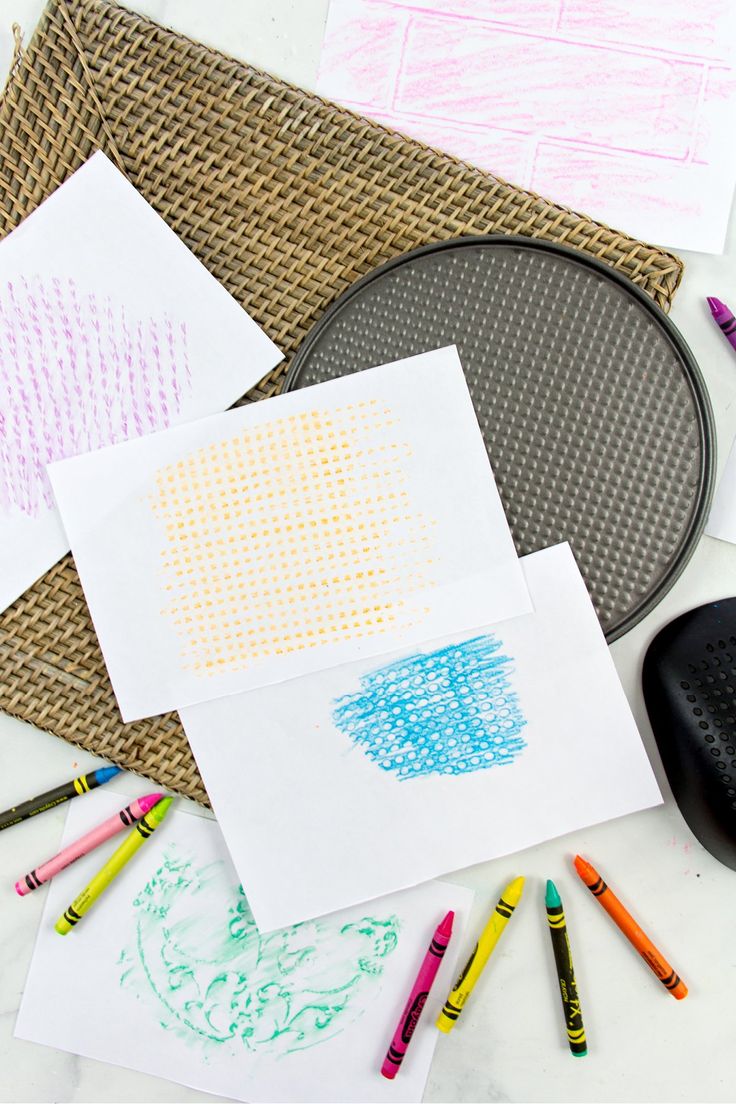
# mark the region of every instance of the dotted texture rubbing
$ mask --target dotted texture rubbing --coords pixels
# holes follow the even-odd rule
[[[26,51],[18,50],[0,105],[0,237],[9,232],[98,148],[102,148],[218,280],[247,309],[285,353],[287,360],[246,397],[252,401],[279,391],[290,359],[306,333],[339,293],[376,265],[425,243],[471,234],[517,234],[564,243],[595,257],[624,275],[667,311],[682,276],[679,258],[407,139],[104,0],[51,0]],[[206,793],[176,715],[122,725],[72,560],[66,556],[0,618],[0,707],[182,794],[206,802]]]

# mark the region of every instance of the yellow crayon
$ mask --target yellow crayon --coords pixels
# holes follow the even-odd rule
[[[66,935],[81,919],[84,914],[89,910],[127,863],[160,824],[168,811],[173,799],[167,796],[159,801],[139,820],[120,846],[66,910],[55,924],[55,930],[62,935]]]
[[[435,1025],[446,1034],[451,1031],[498,941],[521,898],[525,879],[519,876],[506,887],[461,974],[449,995]]]

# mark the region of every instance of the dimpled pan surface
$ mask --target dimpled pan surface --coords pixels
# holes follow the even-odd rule
[[[319,320],[300,347],[287,375],[286,389],[301,387],[450,344],[457,346],[519,555],[569,539],[609,642],[622,635],[655,606],[681,573],[702,531],[712,493],[715,449],[710,405],[701,374],[683,338],[658,307],[628,279],[579,252],[532,239],[500,236],[462,239],[418,249],[381,266],[348,289]]]

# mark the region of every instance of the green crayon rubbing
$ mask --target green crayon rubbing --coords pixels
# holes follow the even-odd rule
[[[379,918],[368,916],[344,926],[328,916],[260,936],[241,886],[232,883],[222,860],[199,868],[193,858],[179,857],[174,846],[168,847],[162,865],[133,900],[136,909],[135,938],[119,955],[120,985],[151,1005],[162,1027],[210,1051],[226,1049],[236,1053],[245,1050],[278,1056],[307,1048],[334,1036],[359,1017],[378,992],[385,958],[397,948],[400,925],[396,915]]]

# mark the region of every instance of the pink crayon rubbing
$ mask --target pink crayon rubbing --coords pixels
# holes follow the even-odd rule
[[[161,793],[152,793],[135,800],[129,805],[75,841],[55,856],[16,882],[15,889],[20,896],[26,895],[38,888],[68,866],[141,818],[158,802],[165,796]]]
[[[454,912],[450,910],[437,928],[423,961],[401,1016],[380,1071],[385,1078],[392,1079],[396,1077],[423,1010],[451,937],[454,917]]]
[[[0,284],[0,514],[18,512],[34,518],[55,505],[45,468],[48,463],[170,426],[180,412],[183,397],[191,388],[186,327],[167,317],[135,319],[102,292],[83,292],[72,279],[20,278]]]
[[[719,119],[732,119],[736,84],[729,53],[731,5],[721,0],[699,0],[696,19],[685,4],[610,3],[605,0],[531,0],[517,3],[486,0],[424,0],[416,4],[400,0],[354,0],[330,4],[316,91],[393,129],[578,210],[589,211],[614,226],[624,221],[631,232],[681,247],[721,252],[730,202],[714,200],[725,169]],[[578,88],[596,87],[596,96],[580,97]],[[652,88],[668,89],[662,96],[652,95]]]

